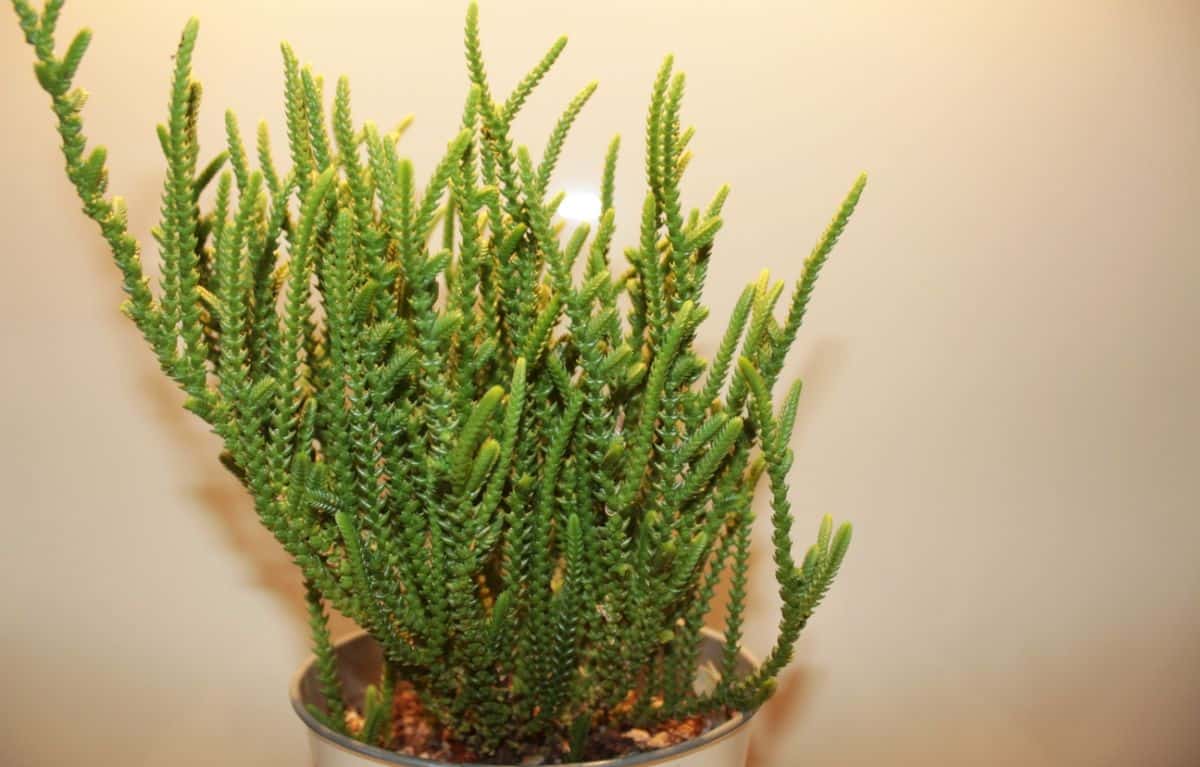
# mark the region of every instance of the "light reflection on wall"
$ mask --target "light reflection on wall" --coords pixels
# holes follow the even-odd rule
[[[601,200],[597,193],[589,189],[573,189],[567,191],[565,196],[557,211],[558,216],[569,222],[576,224],[585,223],[592,225],[597,224],[601,211]]]

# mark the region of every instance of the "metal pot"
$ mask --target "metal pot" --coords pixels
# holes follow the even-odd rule
[[[314,767],[371,767],[381,765],[403,765],[407,767],[488,767],[492,766],[455,764],[412,757],[364,744],[330,729],[315,719],[307,709],[308,703],[323,707],[314,659],[310,657],[295,675],[290,686],[290,699],[294,710],[308,728]],[[749,724],[754,712],[736,714],[729,720],[698,737],[669,747],[610,760],[583,763],[577,767],[744,767],[749,739]],[[368,684],[376,683],[381,674],[382,654],[377,643],[363,631],[343,639],[336,644],[339,674],[348,703],[360,707]],[[705,628],[699,656],[701,665],[720,661],[723,644],[720,635]],[[757,664],[744,650],[740,655],[738,675],[749,673]]]

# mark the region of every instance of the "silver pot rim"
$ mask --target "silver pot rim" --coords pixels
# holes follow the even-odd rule
[[[301,695],[301,682],[316,661],[311,654],[294,674],[289,685],[289,698],[293,709],[302,721],[314,734],[341,749],[383,764],[410,767],[518,767],[475,763],[446,762],[405,755],[363,743],[331,729],[314,717],[306,707]],[[748,724],[755,715],[755,711],[737,711],[726,721],[699,736],[671,746],[612,759],[577,763],[572,763],[569,767],[647,767],[709,747],[733,735]],[[366,637],[368,632],[359,630],[336,641],[333,646],[337,649]],[[723,644],[723,635],[705,626],[701,631],[703,638]],[[744,649],[739,649],[739,654],[753,669],[758,667],[758,661]]]

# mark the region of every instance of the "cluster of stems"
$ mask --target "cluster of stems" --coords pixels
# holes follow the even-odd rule
[[[411,683],[429,716],[481,761],[534,750],[565,760],[582,754],[590,732],[719,710],[752,709],[767,699],[805,624],[833,581],[850,541],[850,527],[822,520],[815,543],[795,562],[787,479],[800,385],[772,394],[805,313],[815,281],[863,191],[860,177],[807,259],[781,318],[775,315],[785,285],[763,275],[741,293],[715,355],[708,361],[694,351],[696,331],[708,315],[700,299],[727,188],[701,209],[683,210],[680,191],[692,130],[680,128],[684,79],[666,59],[653,85],[645,139],[646,188],[637,243],[614,259],[614,178],[620,141],[613,139],[603,163],[600,220],[565,232],[549,184],[569,129],[596,87],[591,83],[568,103],[538,158],[513,142],[512,120],[566,45],[559,39],[506,98],[496,97],[484,68],[474,4],[465,23],[469,86],[459,131],[422,185],[397,148],[406,123],[391,131],[353,120],[348,82],[342,77],[327,102],[322,80],[283,45],[289,171],[275,165],[265,124],[249,150],[233,113],[225,113],[226,147],[203,163],[196,133],[202,88],[191,72],[198,23],[187,23],[175,55],[167,121],[157,129],[167,166],[155,238],[163,267],[157,287],[145,277],[121,198],[108,195],[104,148],[88,149],[80,118],[86,95],[72,83],[91,36],[84,29],[58,54],[54,37],[62,0],[36,10],[25,0],[12,0],[61,133],[67,176],[113,252],[128,297],[123,307],[199,416],[225,441],[223,460],[253,496],[258,514],[305,577],[328,725],[345,731],[345,708],[326,622],[327,605],[354,619],[383,647],[387,672],[366,700],[362,740],[388,745],[389,695],[397,679]],[[755,487],[769,486],[774,570],[782,603],[778,640],[756,672],[735,675],[745,607]],[[719,581],[730,581],[718,682],[699,693],[694,686],[701,633]]]

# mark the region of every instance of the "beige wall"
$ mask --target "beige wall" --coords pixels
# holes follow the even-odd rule
[[[757,736],[759,765],[1192,765],[1200,763],[1200,570],[1197,565],[1200,329],[1200,9],[1194,2],[1073,0],[766,3],[490,1],[482,12],[494,83],[506,88],[560,31],[573,37],[560,68],[530,104],[517,133],[538,148],[557,109],[589,78],[602,83],[570,142],[558,179],[564,186],[594,184],[609,134],[626,136],[618,199],[626,242],[638,211],[640,128],[653,70],[668,49],[689,74],[686,118],[698,125],[691,188],[698,204],[723,180],[734,188],[710,281],[709,300],[719,318],[762,266],[790,277],[858,169],[873,173],[861,211],[823,279],[791,373],[807,378],[792,495],[806,537],[824,511],[857,522],[857,538],[843,578],[801,642],[796,665]],[[117,314],[118,278],[63,178],[44,95],[35,87],[14,19],[0,22],[0,176],[0,413],[3,532],[0,536],[0,762],[9,765],[299,765],[306,757],[300,729],[285,703],[285,681],[306,650],[296,578],[215,459],[217,444],[179,404],[131,327]],[[197,69],[206,86],[205,138],[215,147],[227,104],[249,125],[265,115],[280,133],[278,40],[286,38],[322,72],[352,76],[358,114],[388,124],[413,111],[419,118],[406,145],[423,168],[451,134],[464,95],[460,48],[463,2],[71,1],[62,26],[93,25],[97,38],[78,79],[94,94],[87,112],[92,137],[110,146],[114,189],[128,196],[136,231],[147,234],[155,216],[160,168],[152,127],[162,116],[172,45],[189,12],[203,16]],[[759,557],[748,644],[760,652],[771,643],[774,605],[766,557]],[[714,345],[721,322],[710,323],[702,341]]]

